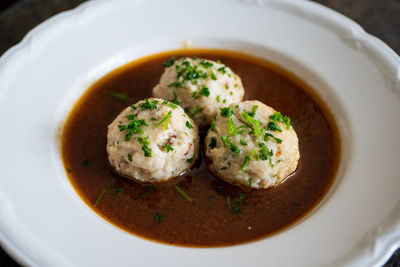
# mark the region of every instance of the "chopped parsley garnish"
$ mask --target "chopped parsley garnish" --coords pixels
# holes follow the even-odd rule
[[[285,124],[286,128],[286,130],[289,130],[291,123],[291,121],[289,117],[288,116],[284,116],[279,112],[275,112],[273,115],[269,116],[270,119],[277,122],[283,122]]]
[[[265,129],[261,129],[259,132],[259,133],[256,137],[256,142],[257,142],[261,139],[259,138],[263,138],[261,137],[265,134],[263,133],[266,133],[266,130]]]
[[[157,189],[156,188],[154,184],[152,184],[145,187],[145,192],[144,192],[139,196],[142,198],[143,198],[147,197],[147,193],[149,192],[153,192]]]
[[[269,136],[270,137],[276,140],[278,144],[282,143],[282,140],[269,133],[266,133],[264,137],[264,140],[267,141],[269,140]]]
[[[162,104],[165,105],[167,105],[173,109],[176,109],[178,107],[177,104],[175,104],[165,100],[165,102],[164,100]]]
[[[208,97],[210,94],[209,88],[208,88],[204,86],[203,86],[201,90],[200,91],[200,95],[202,95]]]
[[[253,157],[255,161],[258,161],[258,157],[257,153],[255,149],[252,150]]]
[[[253,130],[254,135],[258,136],[259,134],[260,129],[259,128],[261,123],[260,121],[255,119],[248,114],[244,111],[242,113],[243,120],[244,119],[246,124],[252,128]]]
[[[130,153],[129,152],[127,156],[129,161],[132,162],[132,154]]]
[[[241,137],[240,140],[240,144],[246,146],[247,144],[246,140],[245,142]]]
[[[142,110],[151,109],[157,109],[157,105],[159,101],[158,100],[154,100],[150,102],[149,99],[145,99],[144,102],[140,103],[139,106],[140,108],[141,106]]]
[[[152,149],[147,146],[151,143],[149,139],[147,138],[149,137],[143,137],[145,138],[138,137],[138,140],[141,145],[142,143],[142,149],[144,152],[145,157],[152,157],[152,153],[151,155]]]
[[[112,91],[106,91],[103,93],[107,95],[115,98],[118,99],[125,101],[133,101],[131,100],[133,99],[126,95],[127,94]]]
[[[212,137],[209,145],[210,148],[213,149],[216,147],[217,143],[217,142],[216,138]]]
[[[226,103],[228,101],[225,99],[224,98],[223,103]]]
[[[217,77],[214,72],[211,71],[210,76],[213,80],[217,80]]]
[[[174,148],[169,144],[167,144],[163,147],[165,147],[167,151],[167,153],[174,150]]]
[[[216,98],[217,103],[220,103],[220,96],[219,94]]]
[[[210,127],[211,131],[214,131],[216,126],[215,122],[216,120],[215,116],[213,119]]]
[[[254,118],[254,117],[259,106],[257,105],[253,105],[252,110],[251,112],[247,112],[247,114]]]
[[[226,83],[225,85],[225,89],[228,90],[229,88],[229,87]]]
[[[241,151],[237,145],[233,144],[230,138],[231,137],[225,136],[221,136],[221,139],[225,147],[227,143],[230,147],[230,149],[233,153],[234,151],[237,156]]]
[[[156,222],[160,223],[164,221],[165,215],[160,213],[155,213],[155,218]]]
[[[153,117],[149,120],[154,121],[158,120],[154,117]]]
[[[229,118],[229,133],[234,136],[239,135],[237,134],[241,134],[245,131],[243,129],[239,128],[238,128],[235,126],[232,118]]]
[[[285,123],[286,129],[287,130],[291,129],[290,128],[291,123],[291,119],[289,117],[285,116],[284,115],[283,121]]]
[[[226,69],[225,71],[226,66],[224,66],[219,68],[218,67],[218,71],[222,72],[224,75],[226,73]]]
[[[131,105],[130,107],[134,110],[138,109],[136,108],[135,105]]]
[[[231,95],[232,97],[233,93],[232,90],[231,92],[230,90],[229,95]]]
[[[195,157],[195,156],[194,154],[191,158],[187,159],[187,162],[192,163]]]
[[[176,184],[175,188],[181,195],[183,197],[188,201],[191,202],[192,200],[193,199],[177,185]]]
[[[192,124],[188,121],[186,121],[186,127],[190,129],[194,128],[193,127]]]
[[[229,117],[233,115],[234,114],[234,110],[233,109],[229,107],[224,107],[226,108],[220,108],[220,112],[223,117]]]
[[[172,87],[179,88],[182,86],[182,83],[178,81],[176,81],[168,85],[168,87]]]
[[[283,132],[282,131],[282,129],[273,121],[269,121],[267,125],[268,130],[275,131]]]
[[[82,163],[81,161],[81,165],[84,167],[86,167],[90,165],[92,161],[89,159],[85,159]]]
[[[241,212],[241,206],[244,204],[246,196],[244,195],[246,194],[241,193],[238,198],[238,200],[232,201],[231,200],[229,196],[226,197],[228,207],[236,214],[240,214]]]
[[[163,123],[164,123],[164,129],[167,130],[169,129],[168,124],[168,120],[171,116],[172,115],[172,111],[169,111],[163,118],[162,120],[157,123],[154,127],[155,128],[157,128],[159,126]]]
[[[213,66],[213,63],[209,62],[210,61],[201,60],[200,63],[200,65],[207,69]]]
[[[248,180],[249,182],[250,189],[253,185],[253,179],[251,178]]]
[[[173,57],[169,58],[164,64],[164,67],[168,67],[172,66],[175,62],[175,58]]]
[[[138,133],[144,134],[143,133],[145,132],[140,128],[143,126],[148,126],[148,125],[143,119],[139,120],[134,120],[134,119],[127,125],[118,125],[120,131],[126,130],[128,132],[125,136],[125,141],[129,141],[130,140],[132,135]]]
[[[242,166],[242,172],[245,173],[247,166],[251,160],[250,156],[247,154],[246,153]]]
[[[272,166],[273,166],[271,162],[271,157],[273,156],[273,152],[271,148],[271,150],[268,150],[268,149],[264,143],[260,143],[259,145],[260,149],[259,151],[260,157],[263,160],[269,160],[269,161],[271,165]]]
[[[97,207],[100,202],[100,201],[105,193],[106,192],[105,188],[99,195],[96,200],[94,204],[94,207]]]

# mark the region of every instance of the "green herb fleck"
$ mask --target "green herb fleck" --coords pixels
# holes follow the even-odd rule
[[[183,197],[188,201],[191,202],[192,200],[192,198],[185,192],[177,185],[176,184],[175,188],[181,195]]]
[[[279,112],[275,112],[273,115],[269,116],[270,119],[277,122],[283,122],[285,124],[286,128],[286,130],[289,130],[291,123],[291,121],[289,117],[288,116],[284,116]]]
[[[278,144],[282,143],[282,140],[269,133],[266,133],[264,137],[264,140],[267,141],[269,140],[269,136],[270,137],[276,140]]]
[[[195,153],[191,158],[187,159],[187,162],[192,163],[195,157]]]
[[[233,109],[229,107],[224,107],[226,108],[220,108],[220,114],[224,117],[229,117],[233,115],[234,114],[234,110]]]
[[[239,128],[238,128],[235,126],[232,118],[229,118],[229,133],[234,136],[239,135],[237,134],[241,134],[245,131],[243,129]]]
[[[213,66],[213,63],[209,62],[210,61],[201,60],[200,63],[200,65],[207,69]]]
[[[242,165],[242,172],[245,173],[246,168],[249,163],[251,160],[250,156],[247,154],[246,153],[243,164]]]
[[[132,161],[132,154],[130,153],[128,153],[128,159],[131,163]]]
[[[89,159],[85,159],[82,163],[81,161],[81,165],[84,167],[86,167],[90,165],[92,161]]]
[[[148,125],[143,119],[139,120],[135,120],[133,119],[129,124],[125,125],[118,125],[120,131],[126,130],[128,132],[125,136],[125,141],[129,141],[130,140],[132,135],[138,133],[144,134],[143,133],[145,132],[140,128],[143,126],[148,126]]]
[[[273,121],[269,121],[267,126],[268,130],[275,131],[283,132],[282,131],[282,129]]]
[[[226,73],[226,69],[225,71],[226,66],[222,66],[224,67],[221,67],[217,70],[223,73],[224,75]]]
[[[149,137],[143,137],[145,138],[138,137],[138,140],[141,145],[142,143],[142,149],[144,152],[145,157],[152,157],[152,153],[151,155],[152,149],[147,146],[151,143],[149,139],[147,138]]]
[[[182,87],[182,83],[178,81],[176,81],[168,85],[168,87],[173,87],[178,88]]]
[[[233,144],[230,138],[231,137],[225,136],[221,136],[221,139],[225,147],[227,143],[230,147],[230,149],[233,153],[234,151],[237,156],[241,151],[237,145]]]
[[[165,102],[164,100],[162,104],[165,105],[167,105],[173,109],[176,109],[178,107],[177,104],[175,104],[171,102],[165,100]]]
[[[112,189],[114,194],[118,196],[119,198],[124,191],[124,188],[122,187],[117,186],[113,186]]]
[[[168,124],[168,120],[171,116],[172,115],[172,111],[170,111],[163,117],[164,118],[153,127],[156,128],[162,124],[163,122],[164,124],[164,129],[167,130],[169,129]]]
[[[268,150],[268,149],[264,143],[260,143],[259,145],[260,149],[259,151],[260,157],[263,160],[269,160],[270,163],[273,168],[273,165],[271,161],[271,157],[273,156],[273,150]]]
[[[211,71],[210,76],[213,80],[217,80],[217,76],[214,74],[215,73]]]
[[[156,222],[160,223],[164,221],[165,215],[160,213],[155,213],[155,218]]]
[[[253,130],[254,135],[258,136],[260,131],[259,127],[261,123],[260,121],[255,119],[249,115],[249,114],[244,111],[242,112],[242,116],[248,126],[250,126]]]
[[[217,142],[216,138],[212,137],[209,145],[210,148],[213,149],[216,147],[217,143]]]
[[[253,186],[253,179],[251,178],[247,181],[249,181],[249,185],[251,189]]]
[[[192,124],[188,121],[186,121],[186,127],[190,129],[194,128],[193,127]]]
[[[120,100],[127,101],[133,101],[131,100],[133,99],[126,95],[126,94],[112,91],[107,91],[103,93],[109,96],[113,97]]]
[[[200,95],[202,95],[208,97],[210,94],[209,88],[208,88],[204,86],[203,86],[201,90],[200,91]]]
[[[100,202],[100,201],[105,193],[106,192],[105,188],[99,195],[96,200],[94,204],[94,207],[97,207]]]
[[[216,98],[217,103],[220,103],[220,96],[219,94]]]
[[[241,138],[240,139],[240,144],[246,146],[247,144],[247,142]]]
[[[251,112],[247,112],[247,114],[254,118],[257,110],[258,109],[258,105],[253,105],[252,110]]]
[[[157,105],[159,101],[158,100],[154,100],[150,102],[149,99],[145,99],[144,102],[140,103],[139,106],[140,108],[141,106],[142,110],[151,109],[157,109]]]
[[[168,67],[172,66],[175,62],[175,58],[173,57],[169,58],[164,64],[164,67]]]
[[[215,122],[216,120],[215,116],[213,119],[210,127],[211,131],[214,131],[216,126]]]

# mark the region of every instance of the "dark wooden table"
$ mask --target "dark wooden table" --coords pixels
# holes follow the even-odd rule
[[[388,44],[396,53],[400,54],[400,0],[313,0],[340,12],[356,21],[368,32],[376,36]],[[12,46],[18,43],[26,33],[41,22],[59,12],[73,8],[86,0],[0,0],[0,55]],[[20,266],[12,259],[0,248],[0,266]],[[400,249],[398,249],[384,266],[389,267],[400,266]]]

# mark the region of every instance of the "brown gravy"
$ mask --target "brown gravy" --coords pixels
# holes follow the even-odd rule
[[[238,53],[215,50],[178,50],[145,57],[126,65],[108,74],[93,85],[77,102],[67,120],[62,137],[62,154],[65,167],[72,184],[86,203],[101,216],[113,224],[131,233],[153,240],[171,244],[202,247],[223,246],[247,242],[268,236],[289,226],[301,218],[320,202],[332,184],[339,164],[340,146],[337,128],[327,108],[305,83],[271,63]],[[190,172],[170,182],[153,186],[142,185],[117,175],[108,168],[106,150],[107,125],[127,106],[150,96],[163,71],[163,62],[172,56],[179,57],[184,55],[215,60],[219,59],[241,77],[246,91],[245,99],[257,99],[291,117],[299,139],[301,157],[297,171],[280,186],[272,189],[245,192],[218,179],[207,170],[204,155]],[[228,203],[237,203],[241,193],[246,196],[239,206],[241,211],[235,213]],[[189,202],[174,189],[177,184],[194,200]],[[114,94],[116,92],[125,96]]]

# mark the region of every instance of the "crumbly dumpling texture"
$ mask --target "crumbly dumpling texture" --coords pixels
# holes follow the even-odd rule
[[[109,162],[117,172],[124,176],[144,182],[161,182],[177,176],[191,167],[198,157],[199,143],[198,128],[191,118],[190,119],[180,106],[164,100],[155,98],[150,98],[139,102],[123,110],[108,127],[107,142],[107,149]]]
[[[206,148],[206,156],[212,161],[209,165],[210,170],[226,181],[244,187],[249,187],[257,189],[265,189],[272,186],[276,186],[283,182],[289,175],[295,171],[300,157],[298,139],[295,131],[290,125],[290,119],[259,101],[246,101],[238,104],[231,104],[229,107],[221,109],[208,132],[205,142]]]
[[[166,68],[160,79],[159,84],[153,88],[153,96],[180,103],[190,117],[192,117],[197,124],[201,128],[209,125],[218,112],[220,107],[224,107],[236,102],[240,102],[243,98],[244,94],[243,86],[240,77],[234,73],[230,68],[221,63],[203,59],[186,57],[176,60],[172,58],[165,63]]]

